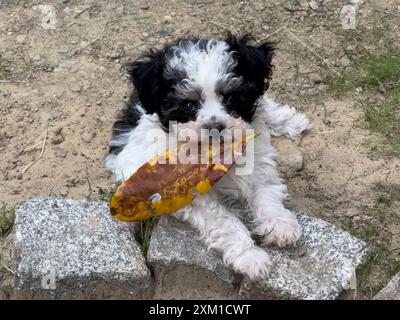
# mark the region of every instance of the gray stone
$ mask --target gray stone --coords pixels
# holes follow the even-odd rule
[[[375,295],[374,300],[400,300],[400,273],[396,274],[385,287]]]
[[[129,229],[129,224],[116,221],[110,216],[108,204],[104,202],[66,200],[59,198],[35,198],[18,205],[16,209],[15,234],[16,282],[17,298],[85,299],[146,298],[150,291],[150,272],[147,267],[140,248]]]
[[[213,251],[207,251],[197,232],[191,229],[189,225],[179,221],[173,217],[163,217],[153,231],[148,256],[148,261],[154,272],[156,285],[155,292],[155,298],[179,298],[183,297],[191,299],[204,298],[277,299],[335,299],[352,283],[356,269],[364,262],[368,254],[368,250],[365,243],[353,237],[349,234],[319,219],[304,215],[299,215],[299,220],[303,227],[304,234],[297,247],[285,249],[268,249],[275,264],[275,268],[266,281],[251,282],[246,278],[238,285],[242,276],[236,275],[224,267],[220,255]]]
[[[237,278],[233,272],[225,268],[219,254],[214,251],[208,251],[200,239],[197,231],[192,229],[188,224],[182,222],[171,216],[167,216],[160,219],[153,230],[147,257],[148,263],[152,267],[155,278],[155,299],[177,299],[181,298],[188,299],[222,299],[237,298],[237,289],[235,289],[235,283],[237,283]]]
[[[284,249],[268,249],[275,264],[275,269],[265,281],[253,283],[246,279],[242,282],[239,297],[245,299],[292,299],[321,300],[336,299],[346,289],[353,287],[356,271],[365,261],[369,253],[366,243],[353,237],[348,233],[322,220],[305,215],[297,215],[303,230],[303,235],[296,248]]]

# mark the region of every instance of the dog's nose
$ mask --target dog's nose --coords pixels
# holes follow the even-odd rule
[[[220,122],[214,121],[213,122],[209,122],[203,125],[203,128],[206,129],[210,130],[215,129],[220,132],[226,128],[226,124],[224,122]]]

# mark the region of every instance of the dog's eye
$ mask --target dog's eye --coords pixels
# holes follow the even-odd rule
[[[185,109],[186,110],[192,110],[196,109],[197,103],[196,101],[190,100],[186,100],[182,102],[181,107]]]
[[[229,113],[232,117],[237,118],[241,117],[240,116],[237,111],[233,110],[230,110]]]

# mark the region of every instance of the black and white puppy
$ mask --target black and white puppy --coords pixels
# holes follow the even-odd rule
[[[278,154],[270,142],[270,135],[283,135],[293,138],[309,127],[309,120],[292,107],[279,105],[270,99],[263,96],[272,73],[271,60],[275,51],[271,43],[265,43],[254,46],[248,44],[249,36],[239,38],[229,35],[225,41],[209,39],[183,39],[140,58],[130,66],[130,75],[136,91],[131,97],[119,121],[114,125],[109,154],[106,159],[106,167],[114,173],[116,180],[120,181],[132,174],[147,161],[160,152],[159,137],[169,137],[171,131],[189,127],[193,130],[204,128],[251,128],[262,135],[254,140],[254,168],[249,175],[237,175],[231,169],[207,195],[199,196],[189,205],[174,214],[178,218],[187,221],[199,231],[209,248],[221,252],[225,264],[237,272],[248,275],[251,279],[264,278],[270,270],[272,263],[266,251],[255,245],[250,233],[264,236],[263,244],[280,246],[294,245],[301,235],[301,229],[294,214],[283,206],[287,188],[280,179],[274,158]],[[242,221],[240,215],[223,204],[221,199],[224,195],[244,199],[251,210],[251,226],[249,230]],[[177,126],[170,128],[169,121],[175,121]]]

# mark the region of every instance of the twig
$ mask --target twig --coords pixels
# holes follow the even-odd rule
[[[377,9],[377,8],[372,6],[366,5],[369,6],[371,10],[378,12],[383,13],[387,15],[390,15],[396,17],[400,17],[400,15],[397,14],[389,11]]]
[[[328,113],[327,108],[325,104],[323,104],[324,110],[323,123],[328,126],[330,126],[331,123],[328,119],[327,121]]]
[[[66,56],[69,58],[70,58],[76,54],[89,46],[93,45],[96,42],[103,38],[107,25],[110,21],[111,20],[107,20],[104,25],[102,30],[100,36],[94,40],[89,42],[88,43],[77,48],[73,50],[71,50],[73,51]],[[120,20],[122,19],[118,20],[116,21],[122,21]]]
[[[100,39],[96,39],[92,41],[75,49],[70,53],[66,56],[69,58],[70,58],[79,52],[98,41]]]
[[[388,227],[382,226],[380,227],[382,228],[392,235],[395,234],[387,228]]]
[[[285,26],[283,27],[277,29],[277,30],[266,36],[265,36],[256,42],[261,42],[265,40],[272,35],[277,33],[282,30],[284,30],[299,43],[303,46],[309,51],[311,52],[316,56],[323,61],[325,65],[335,73],[338,73],[338,71],[324,58],[314,50],[311,47],[311,45],[305,43],[299,38],[290,30],[286,27]]]
[[[210,4],[216,2],[213,0],[209,1],[204,1],[196,2],[195,4],[200,7],[204,6],[205,5]]]
[[[370,300],[372,300],[373,296],[373,291],[372,287],[370,283],[370,281],[366,280],[366,283],[370,291]]]
[[[74,19],[78,18],[78,17],[88,10],[90,7],[91,6],[87,7],[82,10],[76,14],[75,13]]]
[[[42,144],[42,147],[40,156],[25,167],[22,171],[22,173],[24,173],[33,165],[43,157],[44,152],[47,138],[48,130],[48,123],[46,123],[46,127],[44,137]]]
[[[7,270],[14,275],[15,275],[15,271],[14,271],[8,267],[3,263],[0,264]]]
[[[361,146],[361,142],[360,141],[356,148],[355,153],[356,153],[353,158],[352,164],[352,168],[351,172],[349,176],[346,180],[344,184],[342,184],[342,187],[346,185],[349,182],[353,175],[355,167],[354,166],[356,156],[360,146]]]
[[[88,170],[87,166],[85,169],[86,169],[86,177],[88,184],[89,194],[90,196],[93,192],[90,181]]]
[[[0,83],[11,83],[11,81],[7,80],[0,80]]]
[[[210,20],[208,21],[207,22],[216,26],[225,30],[229,32],[232,32],[232,30],[230,30],[227,28],[213,21]],[[234,29],[233,31],[235,31]]]
[[[277,33],[286,27],[282,27],[280,28],[279,28],[275,31],[269,34],[258,40],[255,41],[258,43],[262,42],[267,39],[273,35]]]
[[[338,73],[336,69],[332,66],[331,66],[329,62],[316,52],[315,50],[311,49],[311,46],[306,44],[300,39],[291,31],[288,28],[284,27],[282,28],[285,30],[297,41],[308,50],[321,59],[334,73]]]
[[[39,146],[40,144],[41,146],[43,142],[40,142],[36,143],[36,144],[29,147],[23,150],[22,153],[24,153]]]

